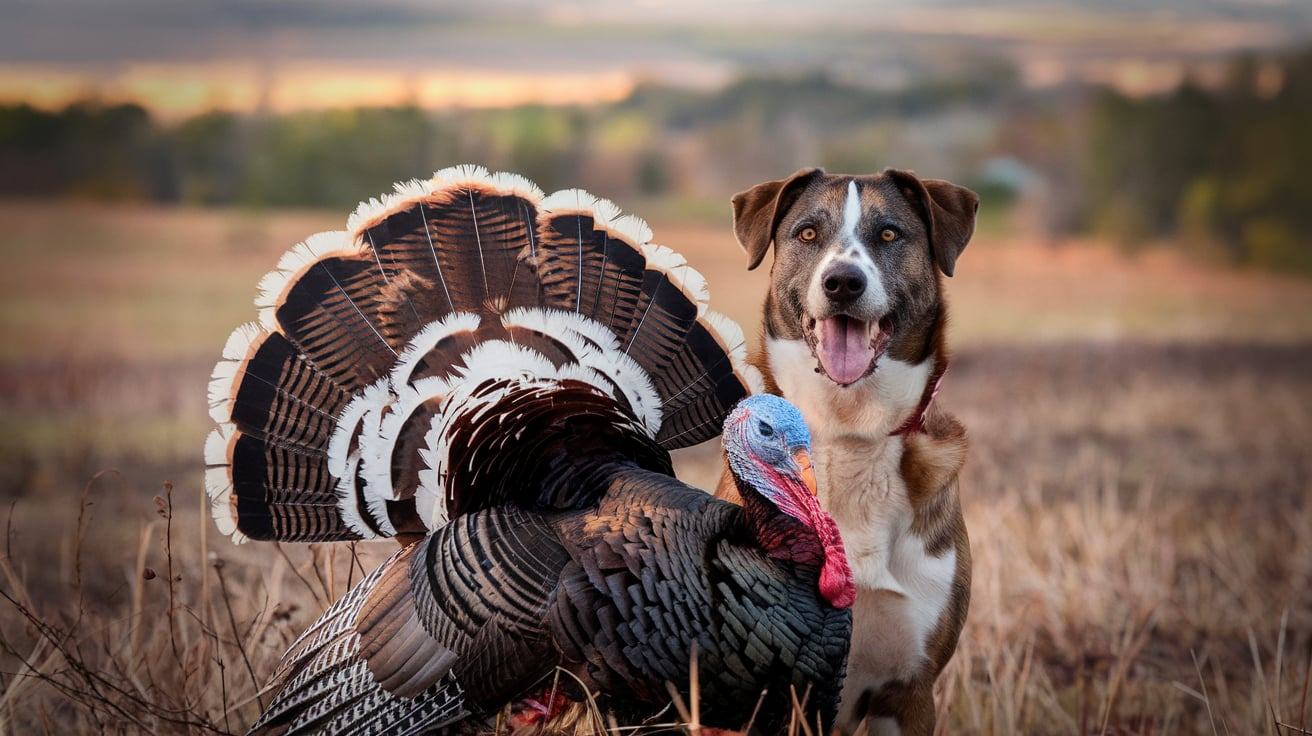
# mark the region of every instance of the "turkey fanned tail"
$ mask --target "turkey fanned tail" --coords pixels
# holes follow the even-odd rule
[[[506,482],[487,488],[505,442],[460,451],[460,461],[476,460],[472,477],[449,456],[455,437],[476,441],[490,435],[483,419],[498,421],[500,394],[567,383],[605,403],[596,421],[613,427],[616,445],[632,444],[646,466],[659,467],[664,451],[714,438],[729,407],[761,385],[758,373],[747,364],[741,329],[707,309],[705,280],[674,251],[648,242],[650,231],[640,219],[621,216],[613,204],[574,189],[547,196],[524,178],[466,166],[441,170],[430,180],[398,184],[394,194],[360,205],[345,231],[319,234],[290,250],[259,284],[259,320],[234,331],[213,374],[208,398],[217,427],[206,442],[207,486],[215,521],[233,540],[325,541],[424,534],[454,514],[507,501],[577,504],[578,498],[528,498],[538,487],[513,492]],[[533,396],[515,398],[532,406]]]

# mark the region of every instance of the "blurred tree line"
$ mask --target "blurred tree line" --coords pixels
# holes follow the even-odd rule
[[[1098,94],[1090,117],[1085,184],[1089,227],[1131,245],[1164,236],[1195,252],[1236,264],[1261,266],[1312,273],[1312,48],[1276,61],[1264,62],[1250,56],[1231,63],[1223,85],[1208,90],[1188,80],[1169,95],[1137,100],[1106,92]]]
[[[145,200],[203,205],[295,206],[350,206],[364,195],[455,162],[472,162],[525,175],[547,190],[583,185],[612,197],[711,196],[719,199],[760,179],[780,176],[807,165],[870,169],[883,166],[884,153],[898,145],[899,121],[906,117],[973,106],[1014,85],[1014,72],[1008,69],[970,84],[929,85],[898,93],[880,93],[841,83],[821,73],[787,78],[746,78],[718,92],[696,92],[654,85],[642,86],[620,103],[587,107],[520,106],[512,109],[427,111],[415,107],[363,108],[270,115],[211,112],[165,125],[138,105],[83,102],[55,112],[24,105],[0,106],[0,196],[79,196],[115,200]]]
[[[0,107],[0,196],[64,196],[209,205],[346,207],[404,180],[459,161],[522,173],[547,190],[578,185],[620,201],[656,199],[683,202],[727,218],[726,196],[753,183],[815,164],[842,171],[870,171],[893,165],[975,186],[993,208],[1024,201],[1039,213],[1037,227],[1054,236],[1093,231],[1130,245],[1160,238],[1229,262],[1312,272],[1312,117],[1312,48],[1283,57],[1235,59],[1223,86],[1186,83],[1168,95],[1134,98],[1103,89],[1027,90],[1010,66],[981,60],[967,75],[893,91],[874,91],[821,74],[742,79],[721,90],[703,92],[645,84],[619,103],[586,107],[521,106],[514,109],[427,111],[412,107],[368,108],[273,115],[212,112],[176,122],[160,122],[140,106],[81,103],[53,112],[22,105]],[[1001,158],[1013,167],[991,167]]]

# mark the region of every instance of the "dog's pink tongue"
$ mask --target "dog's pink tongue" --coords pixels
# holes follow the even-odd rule
[[[818,356],[824,370],[831,380],[842,385],[848,385],[863,377],[876,357],[876,352],[872,346],[867,323],[844,316],[837,316],[818,321],[817,328],[819,333]]]

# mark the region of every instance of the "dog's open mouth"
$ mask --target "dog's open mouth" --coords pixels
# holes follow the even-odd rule
[[[892,338],[892,316],[886,316],[878,321],[864,321],[845,315],[836,315],[822,320],[806,317],[804,331],[806,340],[819,363],[819,370],[838,385],[847,386],[874,372],[878,358],[885,352]]]

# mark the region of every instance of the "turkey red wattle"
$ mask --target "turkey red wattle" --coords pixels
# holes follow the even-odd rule
[[[862,320],[846,315],[839,314],[820,320],[808,320],[805,338],[819,363],[820,370],[832,380],[842,386],[847,386],[874,372],[878,358],[883,354],[891,340],[891,320],[886,317],[880,320]]]
[[[817,525],[824,551],[825,561],[820,573],[819,588],[822,595],[835,608],[848,608],[854,604],[856,596],[856,589],[852,572],[835,522],[826,513],[825,520]],[[818,528],[827,522],[827,529]]]
[[[791,454],[801,470],[799,476],[812,498],[803,501],[798,505],[806,510],[810,525],[818,536],[825,562],[822,567],[818,586],[821,593],[834,608],[848,608],[854,603],[856,593],[853,577],[836,523],[820,505],[817,497],[817,482],[809,452],[802,448],[797,448]]]
[[[761,541],[772,557],[785,558],[811,564],[820,563],[820,572],[817,587],[824,599],[835,608],[848,608],[855,602],[856,592],[854,580],[837,525],[832,518],[821,506],[817,498],[805,492],[805,487],[799,483],[790,492],[788,500],[779,504],[779,509],[801,522],[813,535],[797,536],[796,527],[777,536],[763,533]]]
[[[821,595],[835,608],[848,608],[855,602],[856,590],[853,576],[837,524],[823,508],[815,494],[814,479],[810,488],[812,495],[797,499],[802,518],[816,534],[823,558],[818,585]],[[809,457],[805,470],[810,470]]]

